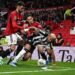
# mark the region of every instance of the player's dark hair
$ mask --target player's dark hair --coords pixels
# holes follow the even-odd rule
[[[17,2],[16,6],[25,6],[25,3],[22,1],[18,1],[20,2]]]
[[[27,20],[27,17],[32,16],[33,18],[33,15],[31,14],[27,14],[26,17]]]

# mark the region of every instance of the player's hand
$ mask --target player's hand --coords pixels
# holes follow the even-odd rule
[[[23,28],[27,28],[28,26],[28,24],[24,24],[23,27]]]
[[[23,35],[25,32],[23,28],[22,30],[20,30]]]
[[[34,29],[35,31],[36,27],[32,27],[34,26],[28,28],[32,30]]]

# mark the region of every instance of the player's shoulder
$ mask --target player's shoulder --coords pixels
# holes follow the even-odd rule
[[[35,20],[34,24],[39,25],[40,25],[40,23],[36,21]]]
[[[16,11],[13,11],[9,14],[12,15],[16,15]]]
[[[35,23],[40,24],[39,22],[35,21]]]

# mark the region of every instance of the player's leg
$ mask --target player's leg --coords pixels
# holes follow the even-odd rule
[[[24,48],[20,51],[18,55],[16,56],[12,62],[10,62],[10,65],[15,66],[17,65],[14,63],[18,63],[17,62],[21,56],[23,56],[26,52],[26,50],[30,50],[31,47],[30,44],[25,44]]]
[[[15,51],[16,47],[15,45],[10,45],[10,47],[5,51],[4,51],[0,57],[0,63],[1,61],[3,65],[3,59],[9,55],[10,55],[11,52]]]
[[[49,58],[50,56],[52,60],[52,64],[55,64],[56,63],[55,56],[53,49],[49,49],[48,47],[47,51],[49,55]]]
[[[15,55],[17,56],[20,51],[22,50],[23,46],[22,45],[18,45],[16,51]]]
[[[19,55],[18,54],[22,49],[25,42],[26,41],[23,41],[21,37],[17,34],[16,35],[19,40],[17,40],[17,47],[15,55]]]
[[[31,46],[31,50],[26,52],[23,58],[24,61],[29,60],[27,59],[31,58],[31,56],[33,52],[35,49],[35,48],[32,44]],[[43,51],[44,49],[42,45],[40,47],[38,46],[37,45],[39,53],[41,54],[42,58],[46,60],[47,58],[44,52]]]
[[[32,55],[30,52],[26,52],[23,57],[23,61],[27,61],[30,57],[31,59],[31,55]]]
[[[3,59],[1,55],[0,58],[0,65],[3,65],[3,60],[2,62]]]
[[[6,36],[6,40],[8,41],[8,45],[7,43],[8,46],[12,44],[13,46],[13,44],[17,44],[17,36],[14,34],[10,34],[12,35]]]
[[[37,45],[37,48],[43,59],[47,60],[47,58],[44,52],[43,53],[44,49],[44,46],[42,45]]]
[[[27,51],[26,52],[23,57],[23,61],[28,61],[26,60],[31,59],[33,51],[35,50],[35,48],[32,44],[31,47],[31,49]]]

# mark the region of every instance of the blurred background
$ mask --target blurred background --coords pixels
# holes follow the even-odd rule
[[[64,20],[64,14],[66,11],[67,10],[73,8],[75,5],[75,0],[22,0],[25,4],[25,9],[24,16],[25,18],[26,14],[32,14],[35,20],[41,23],[42,26],[47,30],[53,33],[54,33],[57,37],[59,33],[61,34],[63,39],[64,39],[64,43],[60,46],[75,46],[75,29],[74,31],[75,27],[74,29],[75,23],[75,14],[74,16],[75,10],[72,11],[73,15],[71,17],[67,18]],[[3,27],[4,29],[6,26],[7,20],[7,16],[8,18],[9,13],[15,9],[15,4],[20,0],[0,0],[0,36],[2,36]]]

